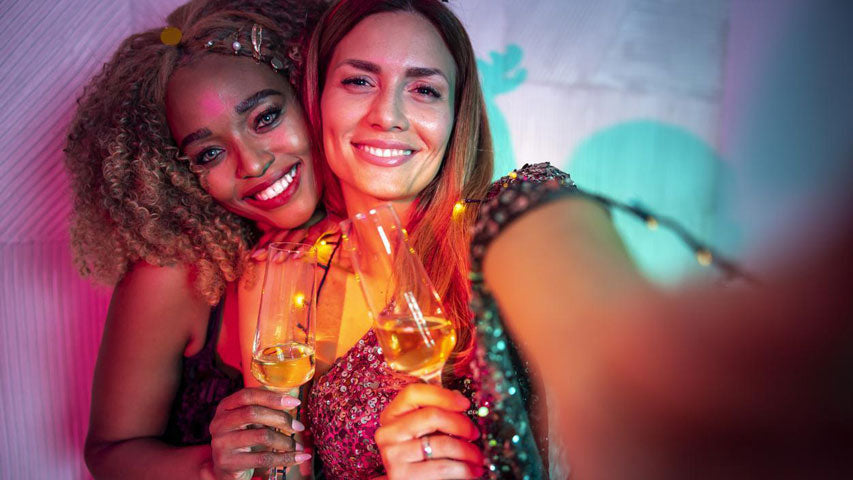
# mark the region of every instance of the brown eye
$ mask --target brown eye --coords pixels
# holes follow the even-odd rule
[[[219,148],[210,148],[201,152],[201,153],[194,157],[194,163],[197,165],[205,165],[217,159],[223,150]]]
[[[269,126],[276,122],[276,121],[280,116],[281,112],[281,108],[276,107],[266,111],[262,113],[256,117],[255,126],[256,129],[261,129]]]

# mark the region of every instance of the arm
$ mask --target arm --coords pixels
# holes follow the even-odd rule
[[[526,348],[523,353],[535,363],[556,398],[561,417],[561,432],[571,455],[573,471],[581,477],[624,478],[684,478],[717,478],[734,474],[745,478],[831,476],[850,471],[850,463],[842,453],[851,446],[844,435],[829,444],[825,440],[850,427],[850,403],[841,395],[844,352],[849,352],[851,334],[843,313],[850,312],[850,268],[839,264],[852,243],[849,231],[836,249],[811,256],[811,262],[774,277],[762,288],[748,293],[699,288],[668,296],[649,287],[629,264],[603,211],[585,201],[567,197],[535,209],[506,228],[485,253],[484,277],[501,306],[506,325]],[[531,252],[548,251],[547,260],[540,263],[512,254],[522,248]]]
[[[214,448],[209,445],[181,447],[167,445],[159,439],[164,431],[180,379],[182,356],[198,351],[203,343],[211,308],[195,294],[187,269],[182,267],[158,267],[141,264],[135,266],[116,287],[108,315],[95,372],[90,425],[85,448],[86,463],[95,478],[139,478],[178,479],[249,478],[253,467],[296,463],[294,453],[271,454],[247,452],[244,447],[257,445],[289,452],[295,447],[286,434],[293,433],[290,417],[281,410],[294,407],[293,403],[272,392],[245,389],[223,399],[210,426]],[[265,428],[247,428],[251,423],[278,427],[284,433],[275,433]]]
[[[199,478],[204,464],[210,461],[210,446],[203,446],[178,448],[167,445],[157,439],[164,431],[172,402],[180,380],[181,358],[185,351],[200,348],[211,308],[193,292],[186,269],[178,267],[157,267],[145,264],[136,264],[115,288],[106,322],[95,371],[90,422],[85,449],[85,458],[91,472],[97,478]]]

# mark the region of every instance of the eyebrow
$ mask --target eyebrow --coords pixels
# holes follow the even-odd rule
[[[276,95],[284,96],[280,91],[273,89],[265,89],[255,93],[235,106],[234,109],[237,114],[242,114],[254,108],[260,101],[269,96]],[[213,134],[208,128],[202,128],[188,135],[181,141],[180,150],[184,151],[189,144],[203,139]]]
[[[420,67],[411,67],[406,69],[405,73],[406,77],[413,78],[417,78],[435,76],[441,76],[449,83],[449,79],[445,73],[440,69],[436,68]],[[343,63],[358,69],[377,74],[381,72],[381,67],[374,63],[367,61],[355,59],[347,59]]]
[[[205,138],[211,135],[212,133],[208,128],[202,128],[186,136],[181,142],[180,146],[180,150],[183,152],[189,144]]]
[[[234,109],[237,114],[242,114],[250,110],[257,105],[260,101],[269,96],[276,95],[284,96],[281,92],[273,89],[265,89],[255,93],[235,106]]]

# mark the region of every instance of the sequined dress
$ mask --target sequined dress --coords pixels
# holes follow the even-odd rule
[[[472,362],[473,379],[460,379],[457,385],[444,385],[461,391],[472,399],[473,407],[469,413],[481,428],[484,448],[490,463],[489,478],[547,479],[547,464],[541,460],[547,457],[547,438],[532,427],[542,419],[530,418],[538,409],[540,400],[531,387],[528,368],[502,326],[497,306],[482,281],[480,262],[490,240],[500,232],[501,227],[533,205],[529,192],[539,192],[537,199],[548,192],[571,191],[574,187],[566,174],[545,163],[522,168],[494,184],[482,206],[472,245],[472,306],[478,331],[476,354]],[[395,371],[386,365],[375,335],[371,329],[346,354],[337,359],[328,372],[315,380],[307,402],[307,417],[317,453],[322,478],[362,480],[384,475],[384,469],[374,438],[381,412],[404,386],[419,380]],[[504,211],[513,207],[512,213]]]
[[[544,419],[535,417],[536,413],[543,411],[535,406],[542,401],[537,394],[524,395],[530,380],[527,362],[523,359],[508,331],[504,328],[499,307],[482,276],[482,263],[489,244],[511,223],[536,207],[567,195],[575,195],[579,192],[568,175],[546,163],[525,166],[494,183],[487,200],[481,205],[471,245],[471,270],[469,274],[472,292],[471,308],[475,315],[476,335],[476,349],[471,368],[474,378],[474,402],[478,409],[477,422],[483,435],[485,455],[489,463],[487,475],[489,479],[510,479],[535,480],[548,478],[547,446],[547,433],[535,430],[536,425],[542,426]]]
[[[402,388],[419,379],[395,371],[386,365],[375,335],[371,328],[344,356],[336,360],[329,371],[317,380],[311,390],[308,403],[308,419],[316,450],[320,457],[325,478],[334,479],[369,479],[384,474],[384,468],[374,438],[375,432],[379,426],[379,415]]]

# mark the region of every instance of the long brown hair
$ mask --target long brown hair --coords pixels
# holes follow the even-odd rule
[[[186,264],[193,267],[197,292],[212,305],[220,299],[226,282],[238,279],[245,263],[244,254],[255,239],[255,224],[222,208],[202,187],[187,158],[181,156],[166,122],[165,91],[173,70],[205,54],[232,54],[231,37],[238,36],[243,45],[251,45],[250,32],[253,24],[260,24],[265,31],[262,49],[281,59],[285,76],[298,70],[293,53],[326,5],[317,1],[295,0],[193,0],[168,15],[168,25],[179,28],[182,35],[177,45],[163,44],[160,27],[127,37],[111,58],[85,88],[72,121],[65,150],[74,195],[71,231],[75,262],[82,274],[112,285],[136,262],[144,261],[156,265]],[[249,48],[240,54],[251,55]]]
[[[309,121],[314,135],[318,161],[324,160],[320,103],[328,66],[337,44],[361,21],[372,14],[400,11],[421,15],[437,29],[454,58],[458,73],[455,86],[454,125],[442,164],[435,178],[417,197],[407,228],[413,245],[441,296],[460,337],[449,367],[461,365],[471,349],[473,324],[468,305],[470,294],[467,276],[469,261],[469,229],[475,218],[476,208],[454,215],[454,204],[463,199],[484,197],[490,184],[493,165],[492,143],[473,48],[464,27],[450,9],[439,0],[341,0],[323,16],[312,34],[308,47],[303,86],[303,96]],[[335,178],[325,178],[327,206],[341,214],[345,212],[339,184]]]

